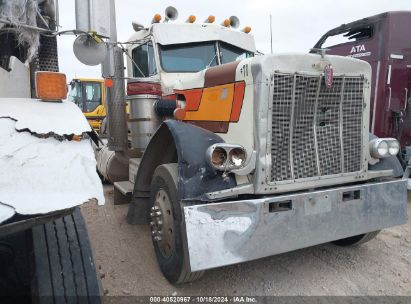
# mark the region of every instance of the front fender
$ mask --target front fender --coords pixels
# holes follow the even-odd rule
[[[144,153],[135,180],[132,202],[129,207],[128,218],[129,223],[145,223],[148,217],[148,213],[151,181],[154,172],[157,167],[163,164],[170,163],[178,163],[178,192],[179,200],[206,200],[205,193],[218,191],[235,187],[236,183],[235,177],[232,173],[224,177],[222,172],[214,170],[208,163],[206,159],[206,150],[212,145],[216,143],[223,143],[224,141],[221,137],[209,131],[190,124],[172,120],[168,120],[163,123],[156,132],[150,141]]]
[[[206,150],[212,145],[216,143],[224,143],[223,139],[217,135],[207,130],[186,123],[170,120],[164,123],[164,127],[167,127],[172,135],[176,146],[179,168],[178,192],[181,200],[194,199],[203,199],[203,195],[208,192],[212,192],[232,188],[236,186],[235,178],[233,174],[229,174],[224,178],[222,172],[214,170],[208,163],[206,157]]]

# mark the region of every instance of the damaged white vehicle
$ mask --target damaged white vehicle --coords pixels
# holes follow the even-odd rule
[[[0,228],[0,295],[25,295],[35,298],[40,303],[50,297],[57,297],[66,301],[73,297],[96,296],[96,301],[100,302],[101,288],[97,278],[85,225],[78,207],[86,202],[104,204],[103,188],[96,170],[96,163],[91,143],[93,133],[85,117],[76,105],[64,100],[67,93],[67,83],[65,75],[58,72],[58,65],[56,32],[58,20],[57,0],[0,0]],[[26,258],[31,253],[34,259]]]

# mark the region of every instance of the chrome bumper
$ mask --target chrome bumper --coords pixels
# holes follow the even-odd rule
[[[188,251],[191,271],[198,271],[243,262],[294,250],[402,224],[407,221],[407,183],[404,179],[386,182],[360,185],[289,195],[270,197],[259,199],[206,204],[184,207],[186,231],[186,244]]]

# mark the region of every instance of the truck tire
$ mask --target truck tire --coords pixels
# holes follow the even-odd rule
[[[162,272],[169,282],[176,284],[185,283],[199,279],[204,273],[204,271],[198,272],[189,272],[189,264],[187,259],[188,255],[183,244],[183,236],[185,233],[185,227],[183,219],[182,207],[178,199],[177,192],[178,170],[178,165],[174,163],[158,166],[155,170],[151,184],[151,195],[150,199],[151,213],[151,221],[150,223],[154,248],[159,265]]]
[[[32,228],[33,248],[33,280],[32,292],[36,303],[101,303],[102,289],[98,278],[93,260],[92,253],[84,221],[79,209],[77,207],[72,214],[43,225]]]
[[[332,243],[339,246],[355,246],[363,244],[371,240],[377,236],[380,231],[380,230],[368,233],[350,237],[334,241]]]

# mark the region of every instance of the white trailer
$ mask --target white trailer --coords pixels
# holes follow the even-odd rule
[[[72,103],[64,100],[67,93],[67,82],[64,74],[59,73],[57,49],[58,0],[0,0],[0,211],[0,294],[4,296],[25,296],[39,303],[54,301],[65,303],[79,298],[100,303],[101,289],[97,276],[85,225],[78,207],[86,202],[104,204],[104,197],[101,183],[96,171],[96,163],[90,139],[94,134],[81,111]]]

